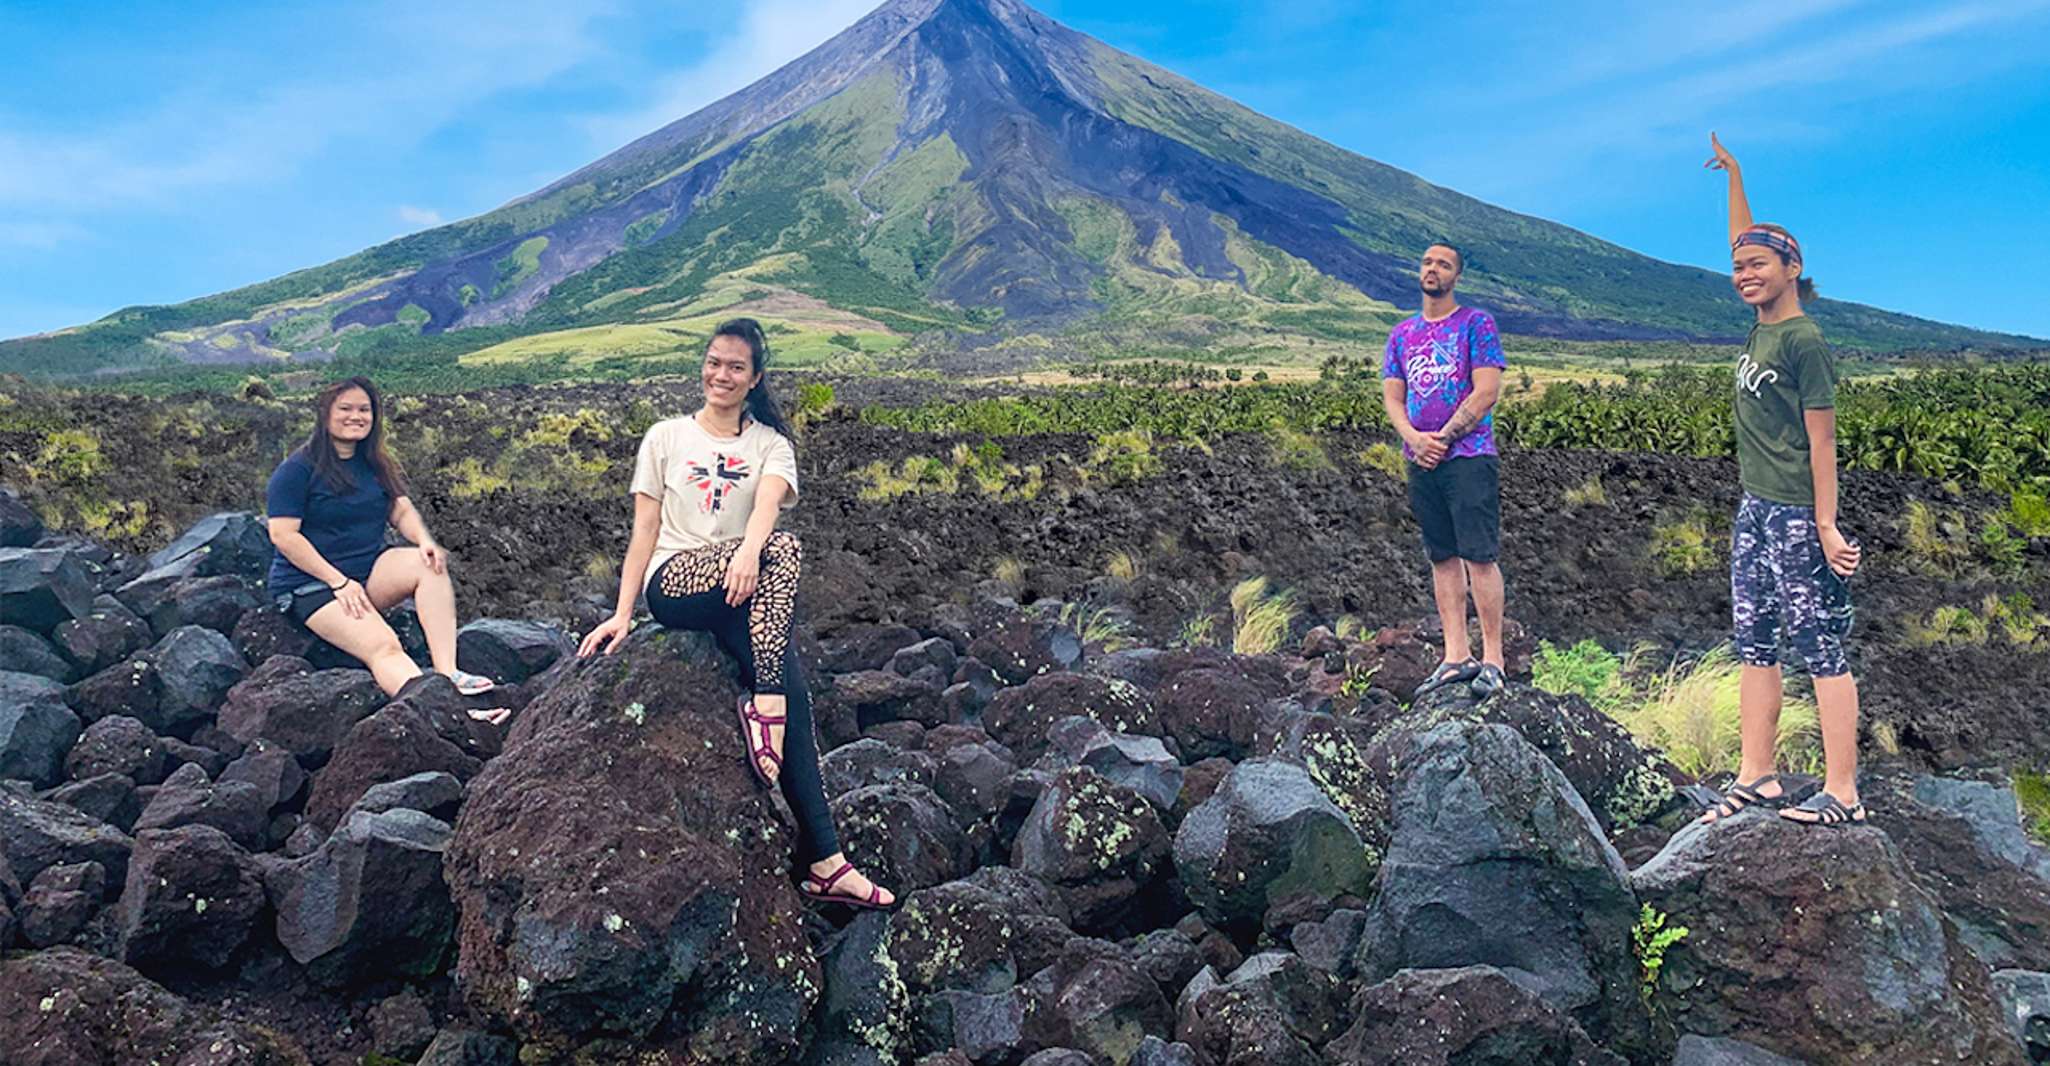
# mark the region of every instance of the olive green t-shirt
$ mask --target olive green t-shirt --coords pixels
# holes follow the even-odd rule
[[[1804,411],[1835,407],[1835,361],[1817,326],[1805,315],[1776,323],[1754,325],[1735,369],[1735,433],[1742,488],[1748,493],[1775,502],[1803,506],[1815,504]]]

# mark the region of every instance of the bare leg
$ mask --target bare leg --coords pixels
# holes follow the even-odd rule
[[[1739,696],[1741,757],[1735,782],[1748,785],[1775,773],[1777,732],[1783,697],[1782,671],[1778,666],[1766,667],[1746,664],[1741,667]],[[1766,799],[1776,799],[1784,794],[1784,789],[1776,778],[1753,785],[1758,795]],[[1703,821],[1714,821],[1723,816],[1718,810],[1711,810],[1702,816]]]
[[[371,613],[359,618],[350,618],[341,603],[331,602],[312,614],[306,621],[307,628],[319,637],[362,662],[371,671],[379,686],[388,695],[395,695],[404,684],[421,675],[421,669],[404,652],[396,635],[380,615]]]
[[[1498,667],[1505,667],[1503,642],[1504,584],[1500,567],[1495,563],[1467,562],[1465,567],[1470,580],[1476,613],[1479,619],[1483,638],[1483,661]]]
[[[427,566],[416,548],[390,549],[379,557],[365,589],[379,610],[386,610],[410,597],[413,601],[425,636],[434,670],[439,673],[452,676],[456,668],[455,649],[456,616],[452,583],[446,572],[436,573]]]
[[[1433,585],[1434,597],[1444,634],[1444,661],[1448,663],[1464,663],[1471,657],[1467,625],[1467,582],[1465,564],[1457,558],[1433,563]]]
[[[1824,788],[1847,807],[1859,802],[1856,778],[1858,765],[1857,732],[1859,701],[1857,685],[1851,674],[1814,678],[1826,767]]]

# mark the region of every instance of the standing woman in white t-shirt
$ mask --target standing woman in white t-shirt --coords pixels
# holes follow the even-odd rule
[[[705,403],[694,415],[658,422],[642,438],[633,478],[635,517],[616,612],[583,640],[579,655],[612,650],[631,628],[631,613],[643,590],[654,619],[666,627],[709,631],[740,664],[744,689],[736,711],[753,772],[766,786],[780,785],[798,821],[801,857],[809,866],[799,890],[812,899],[874,909],[892,906],[896,898],[854,869],[841,853],[821,779],[810,702],[790,639],[802,549],[795,535],[774,529],[780,510],[796,502],[798,476],[789,432],[764,379],[768,348],[759,323],[745,317],[720,324],[706,350],[702,373]]]

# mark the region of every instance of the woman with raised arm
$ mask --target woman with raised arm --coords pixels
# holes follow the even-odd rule
[[[869,881],[841,853],[822,783],[810,704],[791,636],[802,549],[795,535],[774,529],[780,510],[795,503],[798,479],[791,436],[764,378],[769,349],[759,323],[743,317],[719,325],[706,349],[702,371],[704,403],[693,415],[660,421],[645,432],[632,480],[635,515],[615,613],[586,636],[578,654],[611,653],[631,628],[632,611],[643,590],[654,619],[666,627],[709,631],[738,662],[744,690],[735,710],[753,774],[767,787],[780,786],[798,820],[800,857],[808,866],[799,889],[807,898],[865,908],[887,908],[895,895]]]
[[[462,695],[477,696],[495,688],[493,680],[461,671],[456,666],[456,607],[446,552],[432,537],[409,497],[400,464],[385,449],[384,399],[369,378],[355,377],[326,386],[315,398],[316,423],[308,440],[276,467],[267,488],[268,531],[275,550],[267,584],[282,612],[317,636],[363,662],[388,696],[422,673],[380,613],[409,598],[414,601],[435,671],[449,677]],[[501,725],[509,710],[470,710],[471,717]],[[415,546],[394,548],[384,545],[387,524]]]
[[[1755,803],[1782,808],[1781,816],[1807,824],[1843,825],[1868,819],[1857,789],[1858,692],[1844,652],[1852,616],[1848,581],[1860,562],[1860,549],[1838,526],[1838,485],[1835,437],[1835,365],[1822,334],[1801,306],[1815,297],[1814,283],[1804,275],[1801,245],[1783,226],[1753,222],[1737,160],[1711,135],[1713,155],[1705,166],[1727,173],[1733,286],[1756,317],[1735,369],[1734,412],[1742,494],[1732,540],[1731,579],[1735,649],[1742,666],[1740,687],[1741,761],[1735,781],[1703,821],[1717,821]],[[1786,807],[1787,789],[1776,771],[1775,746],[1783,692],[1778,654],[1782,634],[1804,662],[1816,690],[1826,767],[1823,788],[1798,806]]]

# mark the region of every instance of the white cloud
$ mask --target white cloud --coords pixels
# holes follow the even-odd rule
[[[877,0],[754,0],[738,13],[739,27],[721,33],[716,49],[697,63],[659,78],[638,104],[623,111],[591,116],[584,124],[595,146],[605,150],[616,148],[655,131],[749,85],[833,37],[877,6]]]
[[[420,139],[500,92],[539,84],[601,52],[590,29],[605,7],[520,0],[490,5],[489,11],[457,5],[411,5],[392,0],[347,21],[320,15],[320,24],[337,23],[341,36],[275,84],[232,83],[168,93],[150,110],[111,119],[93,132],[43,132],[0,127],[0,208],[54,213],[172,202],[183,191],[268,183],[290,174],[342,141],[371,137],[385,144]]]
[[[446,220],[438,210],[410,205],[402,205],[395,211],[400,221],[413,229],[423,229],[441,226]]]

